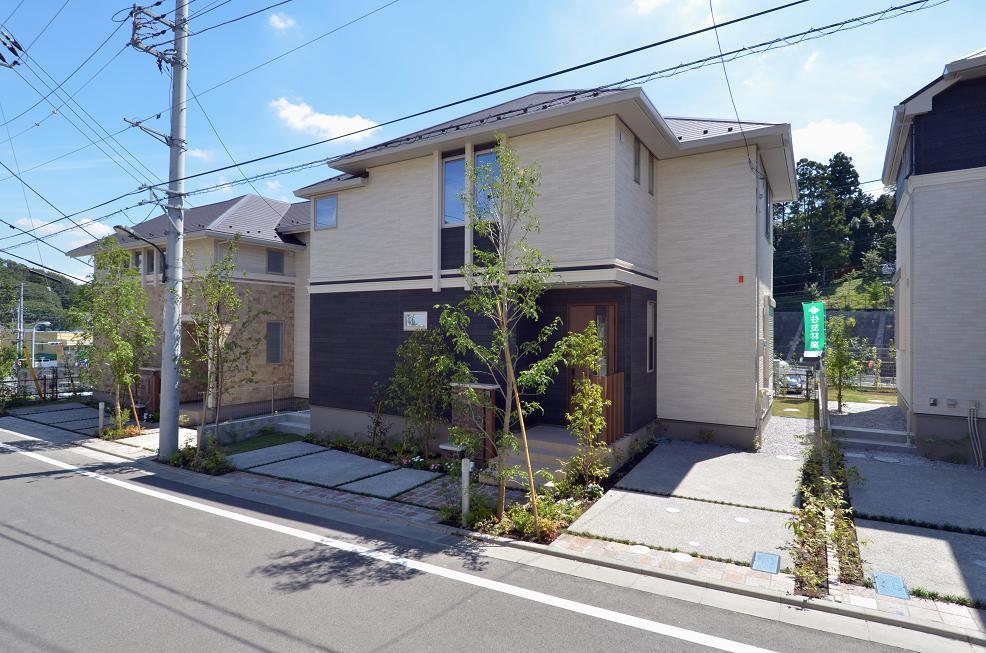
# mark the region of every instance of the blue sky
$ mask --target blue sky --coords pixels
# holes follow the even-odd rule
[[[708,0],[620,0],[564,2],[401,0],[377,13],[200,97],[203,105],[235,159],[243,160],[321,139],[710,24]],[[727,67],[740,118],[792,123],[796,156],[826,159],[841,148],[855,159],[863,180],[878,179],[893,105],[938,75],[946,62],[985,47],[986,5],[980,0],[952,0],[932,9],[729,63]],[[152,57],[126,47],[130,28],[125,24],[65,87],[72,93],[108,60],[108,66],[74,97],[82,107],[68,105],[55,114],[45,102],[9,124],[12,142],[0,127],[0,161],[24,171],[89,143],[65,118],[81,124],[86,112],[111,133],[126,127],[122,119],[151,116],[169,107],[170,79],[156,69]],[[190,87],[200,92],[387,2],[296,1],[190,38]],[[133,190],[153,176],[167,177],[167,148],[134,128],[115,137],[138,160],[128,174],[92,145],[22,176],[66,214]],[[535,90],[596,86],[716,53],[715,35],[707,33],[444,112],[375,130],[360,138],[340,141],[244,168],[249,175],[348,151]],[[31,69],[61,81],[118,26],[111,17],[127,3],[102,0],[70,0],[28,52]],[[888,7],[892,0],[816,0],[720,30],[724,51]],[[719,65],[648,83],[644,88],[661,114],[732,118],[733,111]],[[0,0],[0,20],[24,46],[33,40],[66,0],[26,0]],[[27,228],[59,217],[57,212],[27,190],[28,212],[19,182],[0,169],[0,219]],[[189,174],[231,163],[196,103],[189,101],[187,170]],[[85,266],[23,236],[0,241],[10,252],[83,277]],[[30,107],[40,96],[13,71],[0,67],[0,103],[8,119]],[[254,183],[261,193],[292,200],[292,190],[332,174],[324,166]],[[192,29],[201,29],[270,5],[274,0],[232,0],[193,20]],[[778,0],[713,0],[718,23],[782,3]],[[239,172],[232,170],[189,181],[188,190],[238,180]],[[244,184],[191,198],[197,205],[253,191]],[[88,239],[84,233],[74,230],[46,238],[66,250]],[[133,196],[92,213],[90,218],[137,201]],[[26,65],[17,70],[34,86],[47,92]],[[190,12],[207,10],[216,0],[191,0]],[[128,210],[130,220],[143,220],[151,206]],[[167,132],[167,113],[146,124]],[[107,225],[129,222],[119,215],[106,220]],[[110,232],[109,226],[93,227],[96,236]],[[174,9],[173,0],[165,0],[162,9]],[[47,235],[66,223],[40,230]],[[16,233],[1,225],[4,236]]]

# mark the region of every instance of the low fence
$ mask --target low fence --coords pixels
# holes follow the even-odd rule
[[[304,410],[308,408],[308,400],[294,396],[294,385],[290,383],[265,385],[247,385],[229,389],[224,392],[218,418],[220,422],[238,419],[275,415],[282,412]],[[204,416],[206,423],[214,423],[217,418],[215,405],[208,405],[203,408],[203,403],[206,393],[202,393],[203,399],[198,402],[182,404],[183,423],[189,426],[200,425]]]
[[[0,380],[0,390],[8,399],[31,400],[51,400],[91,394],[93,388],[82,379],[78,368],[35,368],[36,378],[32,376],[29,369],[19,369],[15,377]]]

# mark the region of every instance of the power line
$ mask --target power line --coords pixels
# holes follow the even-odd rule
[[[23,4],[25,0],[20,0],[10,13],[6,17],[3,22],[5,23],[10,21],[10,20]]]
[[[200,35],[211,30],[239,21],[263,12],[283,5],[293,1],[294,0],[282,0],[280,1],[265,7],[229,20],[210,26],[189,34],[189,36],[193,36]]]
[[[35,225],[33,216],[25,187],[22,182],[20,188],[32,229]],[[15,167],[19,175],[21,172],[20,165],[13,142],[10,145]],[[6,120],[5,115],[5,110],[1,101],[0,103],[0,118]],[[40,246],[40,241],[37,244],[38,257],[43,263],[43,258]],[[9,127],[5,121],[5,128],[9,137],[10,132]],[[14,226],[7,223],[10,227]]]
[[[351,132],[244,161],[239,165],[245,165],[281,156],[359,134],[365,132],[467,103],[565,74],[634,54],[716,29],[715,27],[705,27],[606,56],[561,69],[464,98],[383,122],[370,127],[365,127]],[[785,4],[756,12],[722,23],[719,27],[735,24],[756,18],[808,2],[810,0],[795,0]],[[227,170],[236,166],[230,165],[186,176],[180,180],[187,180]]]
[[[52,17],[45,25],[42,29],[27,46],[24,50],[30,50],[32,47],[41,37],[47,30],[54,21],[61,13],[68,4],[69,0],[65,0],[64,2]]]
[[[73,275],[54,269],[21,256],[9,252],[5,250],[0,250],[0,252],[23,261],[40,268],[79,282],[82,283],[87,283],[87,281]]]

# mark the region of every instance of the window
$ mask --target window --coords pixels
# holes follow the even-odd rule
[[[649,160],[648,177],[648,193],[653,196],[655,193],[655,176],[656,160],[653,154],[649,153],[648,162]]]
[[[456,156],[445,159],[443,163],[443,226],[460,226],[465,224],[466,214],[462,196],[465,188],[466,178],[466,168],[464,156]],[[496,160],[495,153],[491,150],[485,150],[474,154],[474,161],[478,183],[485,183],[490,175],[495,178],[499,175],[498,165]],[[482,198],[478,192],[474,192],[478,213],[484,214],[488,208],[491,199],[487,193]]]
[[[148,250],[145,263],[145,267],[144,274],[153,274],[155,271],[155,262],[156,254],[155,250]]]
[[[443,226],[456,226],[465,224],[465,211],[462,196],[465,186],[465,159],[461,157],[446,159],[443,163],[444,172],[443,177]]]
[[[337,225],[337,195],[323,197],[315,199],[315,229],[322,229],[335,228]]]
[[[269,364],[277,364],[282,362],[282,337],[283,323],[278,321],[271,321],[266,323],[266,362]]]
[[[634,181],[639,184],[641,176],[641,143],[639,139],[635,137],[634,142]]]
[[[656,365],[656,302],[648,300],[647,305],[646,325],[647,351],[647,372],[654,372]]]
[[[143,259],[141,251],[137,251],[133,253],[132,263],[132,267],[139,272],[141,271]]]
[[[498,163],[496,159],[495,152],[491,150],[475,153],[475,162],[477,182],[477,186],[482,186],[487,184],[491,181],[499,178],[499,172]],[[489,192],[481,193],[478,188],[474,191],[476,206],[476,211],[479,216],[485,216],[489,214],[492,202],[492,197]]]
[[[268,249],[266,252],[266,271],[270,274],[284,274],[284,251]]]

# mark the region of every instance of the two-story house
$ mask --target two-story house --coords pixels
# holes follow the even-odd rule
[[[274,399],[286,407],[292,398],[306,398],[308,394],[307,370],[308,360],[307,241],[309,228],[308,202],[289,203],[250,194],[207,205],[187,208],[184,220],[185,235],[183,268],[188,292],[190,276],[196,272],[204,273],[212,263],[222,258],[231,239],[238,235],[239,239],[235,257],[234,283],[248,296],[251,311],[263,312],[260,318],[251,323],[246,337],[261,340],[251,360],[253,379],[230,379],[226,384],[224,417],[234,418]],[[166,289],[161,277],[163,262],[160,252],[152,244],[164,249],[169,218],[162,214],[128,228],[143,240],[121,233],[115,236],[119,244],[131,252],[131,265],[140,272],[147,297],[147,310],[160,328]],[[138,395],[152,413],[157,411],[160,383],[160,340],[143,369]],[[191,425],[200,420],[204,384],[195,377],[183,380],[180,393],[183,414]],[[69,256],[84,257],[94,254],[97,243],[93,242],[70,251]]]
[[[986,224],[986,49],[947,64],[941,76],[895,106],[883,171],[883,183],[896,186],[897,204],[894,225],[897,237],[897,256],[895,301],[898,397],[919,450],[930,456],[975,462],[976,434],[986,432],[982,410],[986,397],[986,349],[983,345],[986,309],[986,267],[984,231]]]
[[[790,125],[661,116],[640,89],[538,92],[344,156],[331,164],[343,173],[295,191],[297,196],[311,201],[311,229],[308,234],[310,313],[310,401],[313,432],[363,433],[373,385],[386,382],[393,369],[395,350],[407,335],[408,319],[433,329],[439,322],[438,304],[457,303],[467,291],[459,268],[472,257],[472,235],[462,205],[466,160],[487,161],[497,134],[503,134],[524,163],[537,162],[543,175],[535,207],[542,225],[533,243],[554,261],[554,277],[541,305],[545,319],[562,318],[566,330],[577,330],[595,319],[604,338],[603,375],[610,398],[617,402],[620,435],[645,429],[657,416],[669,436],[753,447],[770,410],[772,359],[772,223],[770,205],[796,197]],[[545,423],[562,424],[570,385],[560,377],[543,400]]]

